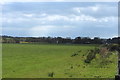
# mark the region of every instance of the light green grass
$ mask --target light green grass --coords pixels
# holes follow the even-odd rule
[[[85,64],[84,61],[86,57],[82,55],[86,55],[89,49],[91,49],[95,48],[95,45],[62,45],[40,44],[3,44],[3,78],[49,78],[48,73],[54,72],[54,78],[70,78],[68,77],[75,78],[92,78],[100,76],[103,78],[114,78],[117,69],[116,66],[117,59],[117,55],[114,54],[110,56],[110,60],[114,61],[113,62],[105,66],[100,65],[99,62],[100,61],[99,59],[95,59],[89,64]],[[76,52],[80,55],[73,57],[70,56],[74,53],[76,53]],[[81,52],[77,52],[80,50],[81,50]],[[73,67],[72,69],[70,68]]]

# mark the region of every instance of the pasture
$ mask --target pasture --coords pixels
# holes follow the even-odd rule
[[[58,78],[99,78],[97,77],[106,78],[114,78],[115,75],[117,71],[117,54],[112,54],[109,58],[109,60],[112,62],[105,65],[101,64],[100,61],[103,60],[99,58],[99,55],[97,55],[95,59],[90,63],[88,64],[84,62],[85,59],[89,49],[93,49],[100,45],[74,45],[70,44],[66,45],[48,44],[3,44],[2,54],[3,68],[3,75],[2,73],[3,78],[51,78],[49,77]],[[76,53],[79,55],[72,56],[72,55]]]

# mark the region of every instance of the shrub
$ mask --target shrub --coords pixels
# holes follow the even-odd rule
[[[99,48],[95,48],[94,51],[94,53],[100,53],[100,49]]]
[[[54,72],[52,72],[48,73],[49,78],[50,77],[53,77],[54,76]]]
[[[85,63],[90,63],[96,56],[96,55],[99,51],[99,49],[95,48],[94,50],[90,50],[85,61]]]
[[[119,46],[116,44],[110,44],[110,46],[109,44],[107,48],[111,51],[118,51]]]
[[[100,55],[102,58],[106,58],[109,53],[109,50],[105,47],[104,47],[100,49]]]
[[[70,56],[72,57],[79,55],[77,54],[79,53],[75,53]]]

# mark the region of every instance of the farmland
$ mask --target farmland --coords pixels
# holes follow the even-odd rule
[[[100,63],[102,59],[100,59],[98,53],[95,59],[93,59],[91,63],[85,63],[84,61],[88,52],[88,50],[93,49],[96,47],[100,46],[98,45],[75,45],[69,44],[65,45],[61,44],[3,44],[3,48],[2,53],[3,57],[3,78],[47,78],[51,77],[58,78],[94,78],[98,77],[107,78],[114,78],[115,75],[117,71],[117,54],[113,54],[107,59],[111,61],[112,62],[105,65],[104,65],[101,63]],[[78,55],[71,57],[71,55],[75,54],[76,52]]]

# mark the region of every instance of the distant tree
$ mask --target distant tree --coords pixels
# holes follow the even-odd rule
[[[77,44],[81,44],[82,43],[81,40],[82,40],[81,37],[77,37],[74,39],[74,43]]]
[[[62,43],[63,39],[62,37],[57,37],[56,40],[57,45],[58,44]]]
[[[82,44],[90,44],[91,43],[91,39],[88,37],[83,37],[82,40]]]
[[[102,44],[102,40],[98,37],[94,37],[93,42],[95,44]]]
[[[18,42],[23,41],[33,43],[50,43],[63,44],[63,43],[66,44],[66,43],[73,44],[118,44],[119,43],[120,45],[120,37],[116,37],[111,39],[112,38],[106,39],[102,39],[98,37],[94,37],[94,39],[92,39],[88,37],[77,37],[74,39],[72,39],[69,37],[64,38],[60,37],[53,37],[55,38],[51,37],[16,37],[8,36],[4,35],[3,37],[2,35],[2,42],[5,43],[20,43]]]

